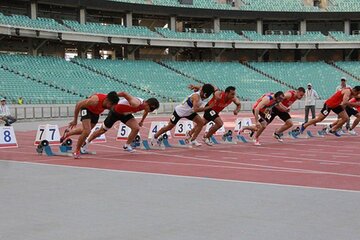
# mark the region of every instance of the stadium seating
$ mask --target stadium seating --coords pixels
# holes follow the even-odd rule
[[[64,59],[52,57],[37,57],[18,55],[13,56],[9,55],[0,55],[0,64],[39,80],[43,81],[54,86],[56,86],[75,92],[82,94],[85,96],[89,96],[96,92],[102,92],[106,93],[115,90],[129,91],[138,96],[143,97],[148,96],[145,92],[127,85],[110,79],[81,67],[73,63],[65,61]]]
[[[15,26],[21,27],[25,27],[37,29],[59,30],[64,31],[71,31],[71,30],[62,25],[54,20],[55,19],[43,18],[38,18],[34,20],[33,20],[27,16],[22,15],[18,15],[6,16],[0,13],[0,24],[10,25]]]
[[[239,35],[235,32],[234,31],[228,30],[221,31],[217,33],[206,33],[203,31],[201,31],[195,29],[195,31],[199,31],[200,32],[192,32],[188,30],[187,28],[185,32],[177,32],[173,31],[168,28],[155,28],[158,33],[167,38],[183,39],[210,40],[216,40],[237,41],[242,41],[246,40],[245,38]]]
[[[335,40],[340,41],[358,41],[360,40],[360,36],[359,34],[355,35],[350,35],[343,33],[345,32],[337,31],[332,31],[328,33],[330,34],[329,35],[335,39]]]
[[[304,12],[313,12],[320,11],[320,9],[316,7],[308,5],[304,5],[304,1],[302,0],[288,0],[284,1],[264,0],[242,0],[242,5],[240,6],[240,10],[253,11],[283,11]]]
[[[337,12],[354,12],[359,11],[360,7],[360,2],[357,0],[332,0],[327,2],[329,4],[327,8],[328,11]]]
[[[305,42],[312,41],[316,41],[316,42],[320,41],[324,41],[328,40],[328,38],[320,32],[306,32],[305,34],[301,35],[289,35],[286,33],[290,31],[281,31],[282,34],[278,35],[273,34],[263,35],[256,33],[258,32],[252,31],[242,31],[243,35],[247,38],[253,41],[269,41],[288,42],[292,42],[297,41],[295,42],[307,41]]]
[[[232,6],[228,4],[221,4],[217,2],[214,0],[193,0],[193,5],[184,4],[180,4],[178,0],[152,0],[152,3],[155,5],[160,5],[178,7],[191,7],[196,8],[215,9],[223,9],[228,10],[232,9]]]
[[[335,65],[348,72],[359,78],[360,78],[360,62],[335,62]],[[356,85],[360,85],[360,82],[356,82]]]
[[[189,84],[195,83],[194,81],[170,70],[169,69],[151,61],[134,61],[126,60],[122,61],[102,60],[88,60],[76,59],[75,61],[91,67],[97,70],[128,82],[134,82],[146,89],[154,92],[161,93],[166,96],[168,96],[174,101],[182,101],[189,93],[186,89]]]
[[[1,96],[6,96],[10,102],[16,102],[17,98],[21,96],[25,99],[26,103],[32,104],[47,103],[69,103],[74,102],[80,99],[80,97],[55,88],[32,80],[30,78],[16,74],[0,68],[0,82],[1,86],[0,93]]]
[[[223,90],[228,86],[236,86],[238,94],[242,99],[251,100],[255,100],[263,94],[267,92],[285,90],[286,87],[239,63],[229,63],[207,62],[182,62],[166,61],[164,63],[186,74],[206,82],[212,83]]]
[[[67,20],[63,20],[64,24],[70,28],[77,32],[83,32],[99,34],[114,35],[130,36],[149,37],[162,37],[149,29],[145,27],[140,26],[126,27],[121,25],[113,24],[105,24],[88,22],[85,24],[80,24],[79,22]]]
[[[251,62],[250,65],[282,81],[290,84],[295,86],[299,86],[306,87],[307,83],[311,83],[322,99],[326,99],[333,94],[336,88],[340,84],[340,80],[344,73],[338,70],[332,66],[323,62],[273,62],[269,63],[261,62]],[[359,84],[359,82],[354,80],[349,77],[347,83],[353,86]]]

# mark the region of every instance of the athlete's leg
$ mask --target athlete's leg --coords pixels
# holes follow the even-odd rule
[[[82,125],[75,128],[72,129],[66,133],[63,134],[64,138],[65,139],[70,137],[71,136],[76,135],[80,135],[83,131],[83,126]]]
[[[302,126],[305,128],[307,128],[309,126],[323,121],[326,117],[324,114],[320,113],[319,113],[317,117],[309,121]]]
[[[277,130],[275,132],[276,134],[280,134],[282,133],[293,126],[293,123],[291,119],[287,119],[289,120],[286,120],[284,124]]]
[[[132,129],[131,130],[131,131],[128,137],[126,144],[130,145],[136,137],[140,130],[140,127],[138,123],[135,118],[132,118],[128,120],[125,124],[127,126]]]
[[[75,153],[77,153],[79,152],[81,147],[84,143],[86,139],[89,135],[93,126],[92,127],[91,119],[83,119],[82,122],[82,126],[83,130],[78,139],[75,151]]]
[[[197,115],[191,120],[196,124],[194,128],[195,129],[190,140],[192,141],[196,140],[197,137],[200,133],[204,125],[205,124],[203,119],[198,115]]]
[[[255,139],[258,139],[264,130],[266,129],[267,125],[266,121],[262,121],[259,128],[257,130],[255,134]]]
[[[360,121],[360,113],[357,113],[355,116],[356,118],[353,123],[350,130],[354,130],[359,123]]]
[[[347,111],[341,111],[338,115],[339,118],[337,124],[332,126],[331,131],[335,131],[339,128],[345,123],[349,120],[349,117],[347,113],[345,112]]]
[[[218,117],[214,120],[213,121],[215,124],[210,128],[208,133],[203,137],[208,138],[209,138],[219,129],[223,126],[223,122],[221,118],[219,117]],[[208,122],[204,122],[205,125]]]
[[[167,125],[162,128],[154,134],[154,138],[156,139],[160,136],[168,131],[169,131],[175,127],[177,125],[175,124],[170,121],[169,121]]]
[[[107,132],[107,130],[103,128],[105,127],[101,126],[100,129],[99,129],[95,131],[88,137],[87,142],[88,143],[89,143],[98,137]]]

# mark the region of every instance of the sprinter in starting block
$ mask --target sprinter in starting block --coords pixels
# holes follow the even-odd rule
[[[236,88],[232,86],[228,86],[224,91],[216,90],[212,98],[206,106],[213,106],[205,111],[204,110],[203,120],[205,124],[206,124],[212,121],[215,123],[203,137],[203,141],[208,145],[211,146],[216,143],[214,141],[218,142],[213,135],[216,131],[222,127],[224,123],[219,115],[221,111],[232,103],[233,103],[237,106],[233,112],[234,115],[237,115],[241,109],[241,105],[240,101],[236,96]],[[188,139],[192,136],[195,131],[194,127],[188,134]],[[227,135],[223,141],[229,143]],[[195,89],[201,87],[191,86]],[[235,142],[229,141],[233,143]]]
[[[124,151],[133,152],[134,150],[132,143],[137,137],[141,127],[149,112],[152,112],[159,108],[159,101],[155,98],[151,98],[145,101],[143,99],[131,96],[130,94],[124,92],[122,95],[125,98],[120,100],[118,104],[113,107],[110,111],[101,128],[91,134],[91,135],[85,142],[81,149],[82,152],[87,151],[90,142],[106,132],[113,126],[115,122],[120,121],[131,129],[130,135],[128,137],[127,141],[124,146]],[[140,111],[144,111],[142,118],[138,124],[133,114]]]

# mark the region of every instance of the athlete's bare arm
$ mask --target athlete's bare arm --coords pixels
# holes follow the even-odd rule
[[[344,106],[348,105],[349,104],[349,100],[351,95],[351,90],[349,89],[345,89],[343,90],[342,90],[344,94],[343,97],[343,99],[341,105]]]
[[[240,112],[241,108],[241,104],[240,100],[236,97],[234,97],[233,102],[236,106],[236,108],[233,112],[235,116],[236,115]]]
[[[204,107],[199,106],[200,98],[200,96],[196,94],[194,94],[193,96],[192,94],[191,100],[192,98],[193,108],[194,112],[202,112],[212,108],[213,105],[211,105]]]
[[[264,96],[261,101],[257,106],[254,111],[255,123],[257,127],[260,126],[259,117],[259,115],[260,109],[264,108],[266,105],[270,103],[270,99],[266,96]]]
[[[218,90],[217,89],[214,93],[215,99],[217,101],[221,100],[221,96],[222,92]]]
[[[143,125],[143,123],[147,116],[149,112],[145,110],[144,110],[142,118],[139,123],[139,126],[142,127]]]
[[[290,111],[290,108],[289,108],[285,106],[280,102],[276,107],[280,110],[282,111],[286,111],[286,112]],[[284,95],[284,100],[286,100],[290,99],[292,95],[291,94],[290,92],[286,92]]]
[[[82,108],[85,108],[91,106],[95,106],[98,104],[99,100],[98,96],[96,95],[94,95],[89,98],[78,102],[75,107],[74,116],[74,117],[73,121],[69,123],[69,127],[71,128],[77,125],[77,121],[79,113]]]
[[[126,92],[119,92],[116,94],[120,97],[123,97],[124,98],[129,102],[130,106],[135,107],[135,108],[139,106],[140,106],[141,102],[140,100]]]
[[[190,84],[188,87],[189,89],[194,91],[195,92],[199,91],[201,88],[201,86],[193,85],[195,84]]]

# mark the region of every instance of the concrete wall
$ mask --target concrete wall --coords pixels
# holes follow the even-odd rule
[[[28,105],[9,105],[12,115],[21,120],[52,119],[73,117],[74,110],[75,104],[64,104],[32,105]],[[159,110],[154,114],[169,114],[173,112],[175,106],[180,103],[161,103]],[[245,102],[243,100],[242,105],[242,111],[251,111],[252,107],[254,103],[249,101]],[[298,101],[292,105],[292,109],[297,110],[304,109],[304,101]],[[233,111],[235,107],[233,104],[224,110],[226,112]],[[318,100],[316,106],[318,108],[322,108],[324,101]],[[103,114],[106,115],[107,111]]]

